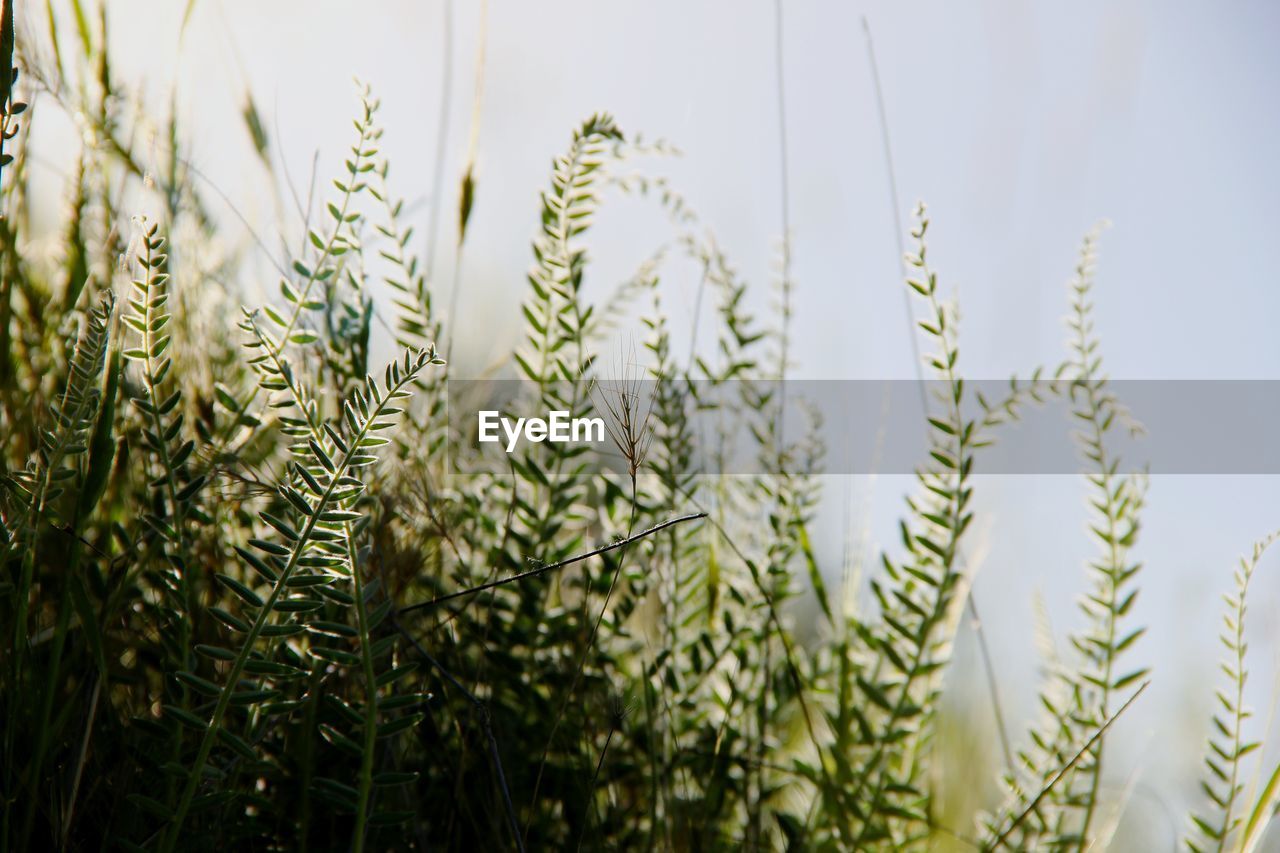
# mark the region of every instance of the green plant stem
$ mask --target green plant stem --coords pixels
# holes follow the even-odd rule
[[[1080,342],[1089,406],[1089,420],[1092,427],[1093,439],[1099,455],[1100,489],[1104,494],[1108,551],[1107,581],[1105,607],[1106,619],[1103,675],[1100,686],[1099,713],[1102,720],[1107,717],[1111,691],[1116,643],[1118,575],[1123,571],[1118,546],[1119,532],[1116,527],[1117,510],[1114,502],[1111,470],[1103,445],[1102,407],[1097,395],[1097,383],[1093,380],[1088,364],[1084,326],[1081,322]],[[1089,831],[1096,808],[1103,761],[1104,740],[1101,731],[1094,741],[1097,747],[1089,770],[1089,782],[1083,819],[1079,831],[1078,853],[1084,853],[1089,843]]]
[[[418,610],[432,607],[456,598],[473,595],[496,587],[540,576],[626,546],[635,541],[653,534],[677,524],[709,517],[705,510],[668,519],[636,534],[569,558],[535,568],[525,572],[472,587],[422,602],[400,608],[397,613],[402,615]]]
[[[1276,811],[1276,805],[1280,798],[1280,764],[1276,765],[1247,820],[1241,836],[1238,850],[1242,853],[1251,853],[1261,840],[1263,833]]]
[[[1216,850],[1221,853],[1226,849],[1226,843],[1232,829],[1232,811],[1239,792],[1238,785],[1242,739],[1242,730],[1246,712],[1244,711],[1245,661],[1244,621],[1245,599],[1248,580],[1246,586],[1239,591],[1239,604],[1236,615],[1236,628],[1234,644],[1236,650],[1235,663],[1237,677],[1235,681],[1236,690],[1234,699],[1233,728],[1231,736],[1232,750],[1231,770],[1227,790],[1226,801],[1222,808],[1223,815]]]
[[[274,357],[282,354],[289,341],[289,337],[295,328],[310,294],[327,261],[334,255],[354,192],[354,188],[359,179],[358,171],[349,175],[338,207],[339,213],[332,230],[324,244],[320,256],[306,277],[286,324],[280,333],[277,345],[271,353]],[[209,459],[215,464],[226,449],[242,417],[247,413],[261,390],[260,384],[255,383],[246,401],[231,413],[231,419],[215,444]],[[356,154],[353,161],[358,170],[363,163],[365,143],[367,138],[367,123],[362,123],[357,145],[360,153]]]
[[[946,357],[943,377],[948,387],[955,442],[955,459],[958,479],[949,502],[949,522],[950,540],[940,558],[943,575],[937,583],[933,606],[920,627],[910,668],[906,673],[884,728],[886,734],[891,732],[907,708],[911,692],[930,646],[929,638],[934,626],[945,610],[954,570],[954,562],[964,524],[964,505],[967,440],[959,404],[959,387],[952,358]],[[866,815],[853,845],[855,849],[861,849],[867,841],[887,780],[880,766],[888,741],[881,738],[859,774],[857,784],[847,800],[856,807],[860,796],[871,779],[875,779]],[[943,310],[937,299],[931,276],[925,267],[925,279],[929,283],[927,300],[939,329],[943,329]]]
[[[983,849],[994,851],[1005,845],[1008,838],[1019,825],[1038,808],[1039,804],[1043,801],[1071,770],[1095,745],[1105,734],[1111,726],[1149,686],[1150,682],[1146,680],[1125,703],[1111,716],[1105,719],[1103,723],[1091,737],[1074,755],[1067,763],[1062,766],[1021,812],[1012,819],[1008,825],[995,838],[991,844]]]
[[[364,589],[351,523],[347,522],[344,526],[347,541],[348,559],[351,568],[361,649],[361,660],[365,684],[365,713],[361,767],[359,776],[356,824],[353,830],[352,847],[355,853],[362,853],[364,849],[367,822],[372,790],[373,768],[377,734],[378,690]]]
[[[702,511],[718,534],[748,569],[753,584],[764,600],[769,618],[772,622],[783,649],[785,663],[793,683],[808,737],[815,750],[822,755],[822,746],[813,723],[814,717],[804,693],[805,683],[798,666],[794,649],[778,614],[776,604],[759,574],[758,567],[750,560],[720,523]],[[835,790],[826,761],[820,761],[818,767],[828,788]],[[837,825],[842,837],[851,834],[843,824],[846,818],[842,812]],[[694,506],[700,506],[695,496],[685,489],[678,489]]]
[[[139,280],[145,285],[142,340],[144,359],[142,366],[143,382],[148,397],[143,408],[149,420],[154,438],[154,450],[160,461],[165,494],[173,521],[171,527],[177,539],[176,544],[184,564],[177,572],[177,586],[186,614],[195,613],[195,604],[185,551],[185,507],[177,500],[178,486],[165,426],[161,418],[162,405],[165,401],[159,390],[162,372],[168,372],[157,364],[159,354],[155,354],[157,309],[164,309],[156,304],[156,292],[161,286],[156,281],[157,274],[151,265],[153,255],[151,235],[144,228],[142,237],[145,248],[141,260],[143,269]],[[189,619],[181,618],[177,620],[178,642],[182,668],[190,667],[191,627]],[[175,762],[180,758],[184,736],[183,726],[175,726],[171,758]],[[189,703],[189,690],[184,684],[181,688],[180,706],[186,711]]]
[[[58,675],[61,667],[66,637],[69,628],[71,608],[68,603],[67,586],[70,582],[71,574],[79,570],[81,551],[78,539],[71,539],[71,549],[58,603],[58,614],[49,662],[46,667],[44,684],[40,694],[40,708],[37,723],[34,755],[29,773],[29,787],[27,808],[20,839],[19,849],[27,849],[33,828],[37,805],[48,800],[40,796],[40,786],[46,756],[49,746],[49,734],[54,696],[57,691]]]
[[[616,721],[611,726],[597,761],[588,790],[587,802],[589,807],[584,809],[585,814],[576,849],[581,850],[592,817],[597,810],[595,802],[595,792],[601,770],[609,749],[610,744],[617,729]]]
[[[344,537],[353,586],[361,653],[361,664],[365,685],[365,714],[361,766],[358,778],[357,809],[351,844],[354,853],[362,853],[365,844],[373,777],[373,765],[377,734],[377,675],[374,664],[366,598],[353,525],[348,521],[343,524]],[[269,347],[255,324],[254,329],[259,341],[268,349],[268,353],[279,376],[283,378],[294,405],[305,417],[312,439],[321,446],[328,442],[324,429],[313,415],[302,390],[294,381],[293,374],[281,357],[280,353]]]
[[[585,671],[587,659],[593,646],[624,564],[626,553],[625,548],[619,555],[618,565],[613,572],[603,604],[580,654],[573,679],[563,698],[555,720],[543,749],[530,800],[531,804],[530,815],[525,827],[526,837],[534,817],[541,783],[551,748],[567,710]],[[631,473],[631,508],[627,534],[622,541],[629,544],[632,540],[632,530],[637,514],[636,489],[636,475]],[[586,584],[584,598],[589,598],[590,584]]]
[[[75,812],[75,808],[86,763],[102,690],[104,674],[100,673],[95,679],[84,732],[68,799],[68,803],[62,827],[61,848],[68,849]]]
[[[18,529],[27,531],[28,543],[23,553],[17,597],[17,612],[14,628],[12,658],[12,684],[19,685],[27,650],[28,640],[29,601],[35,578],[36,555],[54,476],[61,468],[76,441],[79,425],[87,421],[91,406],[96,406],[96,399],[87,387],[75,389],[77,368],[89,369],[98,361],[107,342],[106,319],[100,333],[94,331],[95,316],[91,314],[84,341],[77,344],[58,410],[59,423],[52,444],[47,453],[42,451],[43,463],[37,485]],[[81,350],[91,344],[97,346],[99,351]],[[12,737],[13,727],[8,726],[6,738]],[[74,408],[71,407],[74,389],[77,394]],[[0,219],[0,227],[7,227],[7,223]]]
[[[352,456],[360,449],[360,443],[394,397],[394,393],[413,381],[418,371],[408,371],[398,383],[385,389],[383,398],[366,419],[360,431],[351,437],[350,448],[331,475],[329,484],[316,504],[267,599],[260,608],[228,673],[225,687],[221,692],[191,768],[182,795],[161,846],[162,853],[168,853],[174,849],[180,837],[183,824],[216,738],[216,733],[229,706],[231,697],[252,651],[277,601],[285,589],[321,516],[329,505],[341,479],[349,468]]]

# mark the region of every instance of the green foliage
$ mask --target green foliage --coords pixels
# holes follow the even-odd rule
[[[1100,554],[1087,565],[1093,586],[1079,603],[1088,627],[1069,639],[1078,660],[1057,666],[1040,698],[1047,718],[1044,727],[1031,732],[1031,746],[1019,754],[1019,769],[1027,777],[1007,776],[1016,803],[1023,804],[1053,777],[1055,784],[1017,831],[1018,845],[1084,849],[1096,842],[1102,764],[1106,739],[1091,734],[1102,730],[1114,709],[1116,695],[1137,687],[1148,675],[1147,668],[1122,669],[1120,664],[1146,629],[1126,624],[1137,595],[1136,577],[1142,566],[1130,556],[1137,539],[1146,486],[1145,476],[1119,473],[1120,463],[1108,446],[1109,435],[1128,422],[1126,413],[1109,388],[1092,319],[1092,299],[1097,231],[1086,236],[1071,286],[1069,358],[1058,371],[1078,425],[1075,437],[1086,467],[1092,517],[1089,527]],[[1071,761],[1078,746],[1091,743],[1085,754]],[[988,830],[995,834],[1002,823],[988,823]],[[1058,774],[1070,762],[1069,771]]]
[[[60,397],[49,404],[49,425],[40,427],[36,458],[28,468],[12,476],[9,481],[15,503],[19,508],[12,543],[23,555],[17,598],[17,617],[14,621],[13,649],[18,659],[27,645],[29,628],[27,603],[33,581],[40,536],[69,484],[83,474],[77,460],[86,455],[88,438],[96,419],[101,397],[100,381],[105,367],[109,325],[115,300],[107,296],[86,319],[85,330],[75,345],[64,389]]]
[[[1242,780],[1242,759],[1262,746],[1260,742],[1248,740],[1243,728],[1252,714],[1245,705],[1244,690],[1248,675],[1246,663],[1247,644],[1244,637],[1249,584],[1263,554],[1276,538],[1275,534],[1255,544],[1251,554],[1242,559],[1234,575],[1235,591],[1224,597],[1226,608],[1223,618],[1224,631],[1219,637],[1227,655],[1221,666],[1225,684],[1214,694],[1217,702],[1204,763],[1209,773],[1201,782],[1201,788],[1210,805],[1210,814],[1192,814],[1193,832],[1186,842],[1191,851],[1224,850],[1244,819],[1236,810],[1244,787]],[[1252,818],[1238,849],[1248,849],[1255,822]],[[1264,810],[1269,806],[1264,796],[1257,805]]]
[[[907,283],[924,302],[928,312],[918,327],[937,344],[928,361],[943,382],[930,421],[930,459],[918,474],[922,493],[907,502],[911,517],[902,524],[903,559],[884,558],[885,577],[871,582],[880,613],[880,624],[854,626],[866,645],[867,659],[851,661],[843,674],[858,686],[849,707],[854,731],[843,739],[849,757],[837,765],[847,777],[837,789],[838,803],[855,818],[854,847],[880,842],[905,844],[929,835],[927,796],[920,783],[921,764],[916,755],[928,748],[929,718],[937,701],[939,671],[944,666],[951,637],[948,629],[960,579],[960,543],[971,522],[973,447],[978,424],[962,415],[965,389],[957,371],[958,357],[953,321],[939,299],[936,275],[928,264],[924,239],[929,223],[921,207],[913,235],[917,250],[907,259],[918,275]]]
[[[0,759],[0,849],[280,849],[932,849],[972,830],[938,821],[944,681],[972,576],[966,558],[983,450],[1027,405],[1057,394],[1072,402],[1098,554],[1088,565],[1082,627],[1043,685],[1044,715],[1007,776],[1008,800],[969,817],[989,850],[1101,847],[1115,818],[1102,774],[1109,730],[1148,678],[1133,658],[1143,627],[1132,624],[1140,564],[1134,556],[1146,479],[1123,472],[1106,439],[1130,423],[1103,371],[1091,313],[1094,237],[1087,239],[1073,287],[1069,357],[1049,380],[1037,369],[990,401],[964,383],[955,306],[946,301],[925,242],[930,221],[918,210],[908,278],[938,395],[928,402],[928,447],[894,547],[866,580],[867,612],[842,606],[863,590],[836,588],[811,539],[825,459],[816,424],[790,437],[782,428],[793,284],[784,247],[781,311],[753,316],[754,294],[689,204],[662,178],[620,167],[671,148],[624,135],[607,114],[592,115],[573,132],[539,200],[520,340],[498,375],[521,378],[538,408],[606,417],[623,469],[606,469],[575,445],[533,445],[494,474],[446,415],[446,366],[435,343],[451,331],[382,146],[377,100],[362,86],[351,139],[315,219],[280,225],[294,247],[270,296],[258,304],[253,253],[209,257],[218,230],[185,164],[184,128],[170,115],[155,153],[133,148],[139,122],[111,71],[105,11],[96,19],[77,0],[48,6],[52,54],[4,91],[0,237]],[[1262,545],[1238,572],[1226,619],[1227,666],[1209,744],[1205,796],[1187,843],[1195,850],[1256,846],[1280,798],[1280,771],[1247,803],[1241,764],[1253,749],[1244,702],[1246,594]],[[34,254],[20,95],[80,117],[87,134],[68,185],[66,218],[47,234],[63,251]],[[593,302],[588,230],[615,189],[664,210],[673,234],[612,294]],[[714,321],[677,346],[659,280],[689,284]],[[760,464],[760,476],[729,478],[698,466],[744,436]],[[271,171],[265,122],[250,98],[244,114],[257,158]],[[0,65],[27,62],[5,3]],[[609,373],[610,338],[629,323],[643,336]],[[380,373],[371,368],[382,334],[402,351]],[[459,215],[463,234],[478,188],[468,171]],[[130,221],[120,198],[156,213]],[[695,434],[693,413],[718,426],[712,435]]]

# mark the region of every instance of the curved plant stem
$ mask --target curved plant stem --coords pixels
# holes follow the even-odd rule
[[[359,177],[357,172],[352,172],[345,185],[332,230],[322,245],[319,256],[312,268],[308,270],[299,291],[299,296],[279,336],[271,355],[278,356],[283,352],[307,302],[311,291],[319,280],[325,265],[335,254]],[[209,458],[215,466],[228,446],[241,420],[247,413],[261,391],[261,386],[255,383],[246,400],[235,408],[226,427],[216,441]],[[353,162],[357,171],[363,163],[370,120],[369,110],[366,102],[366,113],[360,130]]]
[[[422,602],[400,608],[397,613],[402,615],[418,610],[432,607],[451,600],[472,595],[500,586],[540,576],[626,546],[635,541],[680,523],[709,517],[706,512],[700,511],[668,519],[634,535],[599,547],[587,552],[515,575],[482,584]]]
[[[564,696],[543,749],[530,800],[536,804],[545,767],[553,744],[570,702],[576,692],[586,668],[587,659],[590,654],[618,580],[622,573],[626,554],[625,548],[619,556],[618,564],[612,575],[606,595],[579,658],[573,679]],[[636,491],[636,480],[634,472],[631,477],[631,509],[627,535],[623,541],[629,544],[632,540],[632,529],[637,514]],[[525,827],[526,836],[535,812],[531,810],[529,819]]]
[[[192,765],[188,771],[188,779],[161,846],[161,850],[168,853],[177,845],[185,818],[200,782],[219,729],[229,706],[235,684],[239,681],[256,642],[261,635],[276,602],[285,591],[291,577],[323,514],[330,505],[342,479],[350,468],[352,459],[360,449],[360,443],[369,433],[371,427],[390,406],[397,392],[412,383],[417,374],[416,369],[404,372],[399,381],[385,389],[384,396],[371,411],[358,432],[350,437],[350,448],[338,462],[327,486],[317,502],[275,583],[256,616],[227,675],[226,686],[221,692]]]
[[[377,674],[375,669],[365,590],[352,521],[343,523],[343,532],[354,592],[355,607],[361,652],[361,667],[365,685],[365,713],[360,771],[358,776],[356,817],[352,835],[351,847],[357,853],[362,853],[365,843],[372,789],[373,769],[377,735]],[[275,372],[285,384],[294,406],[303,414],[313,441],[322,446],[330,441],[303,391],[295,381],[293,372],[282,358],[281,353],[272,348],[254,325],[254,330],[259,340],[267,350]]]
[[[1062,766],[1021,812],[1015,816],[986,849],[993,851],[1005,845],[1010,835],[1040,804],[1072,769],[1094,746],[1104,735],[1111,726],[1149,686],[1150,682],[1145,680],[1135,692],[1114,714],[1107,718],[1095,733],[1075,754],[1067,763]]]

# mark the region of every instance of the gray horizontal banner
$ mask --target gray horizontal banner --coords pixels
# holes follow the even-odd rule
[[[695,473],[749,475],[769,470],[760,444],[776,435],[790,450],[790,470],[837,474],[910,474],[930,461],[930,438],[949,441],[944,427],[957,419],[946,383],[890,380],[684,381],[560,382],[546,389],[523,380],[450,380],[447,384],[451,471],[508,473],[514,460],[551,458],[556,447],[573,449],[572,462],[547,470],[548,476],[580,468],[627,470],[629,459],[639,457],[642,470],[668,451],[674,434],[683,434],[687,467]],[[1100,436],[1107,459],[1121,471],[1146,470],[1153,474],[1280,474],[1280,380],[1116,380],[1101,386],[1063,380],[1012,384],[1007,380],[965,382],[958,412],[961,423],[974,422],[974,440],[992,443],[975,451],[974,474],[1073,474],[1085,468],[1077,433],[1094,437],[1092,410],[1107,427]]]

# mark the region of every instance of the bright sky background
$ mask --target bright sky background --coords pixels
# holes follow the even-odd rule
[[[921,198],[931,206],[930,254],[944,288],[959,291],[962,310],[961,367],[972,377],[1001,377],[1061,358],[1067,283],[1081,235],[1101,218],[1114,222],[1102,239],[1096,306],[1107,364],[1116,378],[1280,378],[1276,317],[1280,315],[1280,169],[1277,165],[1280,6],[1264,3],[822,3],[786,2],[783,35],[796,310],[796,375],[819,378],[913,376],[885,163],[861,19],[874,33],[903,212]],[[459,350],[464,370],[516,339],[540,189],[575,124],[594,110],[610,110],[626,131],[673,142],[684,156],[652,163],[699,211],[766,308],[782,228],[774,5],[766,0],[624,4],[491,0],[478,148],[478,189],[465,255]],[[277,160],[303,185],[318,150],[321,177],[334,173],[349,135],[357,75],[381,95],[393,181],[426,223],[441,94],[444,0],[363,3],[199,0],[181,48],[174,42],[184,4],[111,0],[118,74],[143,82],[151,98],[166,104],[176,78],[193,160],[267,236],[277,230],[272,195],[238,117],[247,85],[264,113]],[[1220,605],[1237,555],[1280,523],[1280,477],[1158,477],[1152,484],[1140,554],[1147,566],[1136,617],[1151,628],[1132,660],[1156,665],[1156,683],[1119,729],[1129,759],[1143,763],[1139,783],[1169,800],[1171,772],[1193,772],[1207,720]],[[989,540],[970,544],[987,555],[974,588],[997,659],[1007,706],[1029,713],[1035,690],[1031,601],[1042,594],[1059,634],[1078,623],[1071,602],[1085,587],[1083,486],[1076,478],[1012,477],[980,481]],[[600,296],[672,232],[645,203],[610,197],[592,241],[592,292]],[[455,2],[442,247],[450,248],[457,187],[469,134],[480,3]],[[1272,557],[1261,569],[1252,598],[1253,703],[1265,721],[1278,657],[1273,628],[1280,561]],[[858,479],[853,485],[854,527],[890,544],[906,478]],[[833,482],[818,537],[830,563],[838,563],[844,532],[845,484]],[[664,299],[684,323],[692,310],[696,271],[676,265],[664,281]],[[447,283],[454,259],[445,251],[436,270]],[[1144,820],[1160,821],[1158,807],[1138,803]]]

